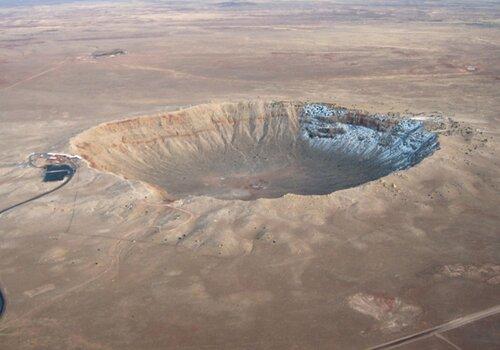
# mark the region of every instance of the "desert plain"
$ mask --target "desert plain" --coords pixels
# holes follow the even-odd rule
[[[0,4],[0,211],[58,185],[42,181],[42,169],[31,167],[27,159],[32,152],[57,152],[83,156],[73,178],[60,190],[0,214],[0,287],[5,303],[0,320],[0,349],[460,349],[499,349],[500,343],[500,212],[499,207],[500,5],[493,1],[68,1],[5,1]],[[439,148],[416,165],[355,186],[326,193],[293,192],[258,196],[264,184],[252,178],[251,196],[234,198],[194,190],[183,180],[204,173],[204,167],[227,158],[196,152],[205,139],[201,131],[219,135],[233,147],[235,136],[266,132],[263,113],[276,103],[291,107],[311,103],[331,103],[343,107],[422,121],[439,138]],[[174,132],[188,119],[174,155],[190,154],[189,160],[174,167],[155,167],[155,153]],[[149,180],[161,174],[180,181],[184,190],[164,188]],[[241,119],[252,121],[252,130],[221,127],[220,115],[233,126]],[[268,154],[251,154],[236,147],[243,165]],[[273,149],[273,157],[286,156],[289,148]],[[206,186],[225,180],[207,175]],[[269,177],[287,176],[275,170]]]

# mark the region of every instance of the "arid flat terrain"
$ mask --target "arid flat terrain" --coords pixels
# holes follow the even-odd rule
[[[499,153],[500,67],[500,5],[495,1],[68,1],[6,1],[0,2],[0,211],[61,184],[42,181],[42,171],[27,159],[34,152],[70,153],[84,157],[70,182],[54,192],[0,214],[0,288],[6,304],[0,320],[0,349],[419,349],[500,349],[500,162]],[[288,131],[297,129],[297,105],[328,103],[367,113],[417,119],[438,136],[439,148],[409,168],[334,192],[286,190],[303,173],[300,167],[267,167],[294,150],[286,145]],[[244,168],[246,173],[224,177],[223,160]],[[277,178],[280,191],[257,195]],[[211,191],[212,187],[237,189],[229,196]],[[288,109],[275,111],[276,100]],[[269,134],[280,143],[265,143]],[[188,176],[198,175],[195,187]],[[264,172],[253,164],[265,164]],[[279,115],[274,124],[267,119]]]

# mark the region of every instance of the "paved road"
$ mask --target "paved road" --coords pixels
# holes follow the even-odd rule
[[[66,179],[60,184],[54,188],[23,201],[10,206],[0,210],[0,215],[8,211],[38,199],[49,194],[54,192],[60,189],[70,182],[73,177],[74,174],[69,175],[71,176],[66,177]],[[5,304],[3,296],[0,290],[0,318],[2,315],[4,310]]]
[[[10,210],[15,208],[33,201],[49,194],[54,192],[58,190],[64,186],[72,180],[73,174],[69,176],[61,183],[61,184],[52,189],[37,195],[26,200],[15,204],[3,209],[0,209],[0,215]]]
[[[499,314],[500,312],[500,305],[497,305],[482,311],[464,316],[459,318],[421,332],[398,339],[373,347],[369,348],[369,350],[386,350],[393,349],[406,344],[424,339],[431,336],[436,335],[450,344],[455,348],[460,349],[460,348],[446,339],[442,333],[449,331],[480,320],[484,318]]]

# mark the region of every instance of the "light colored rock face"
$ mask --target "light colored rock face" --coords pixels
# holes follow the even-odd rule
[[[434,152],[438,145],[437,135],[424,129],[423,122],[409,119],[401,119],[384,115],[371,115],[342,108],[317,104],[309,104],[304,106],[301,116],[301,137],[309,141],[312,147],[328,153],[334,155],[336,160],[345,159],[357,163],[362,167],[364,172],[373,176],[378,173],[383,173],[406,168],[415,164]]]
[[[437,136],[425,130],[421,122],[369,115],[325,104],[307,104],[288,102],[250,102],[203,105],[165,115],[152,116],[102,124],[79,135],[71,141],[73,148],[95,168],[145,182],[164,192],[172,199],[204,195],[222,199],[238,199],[277,198],[289,193],[305,195],[324,194],[361,184],[415,164],[437,148]]]
[[[380,295],[375,295],[362,293],[358,293],[349,297],[347,301],[349,306],[353,309],[363,314],[371,317],[379,322],[379,328],[383,331],[391,332],[398,331],[406,327],[410,326],[415,322],[422,311],[420,307],[403,302],[400,298]]]
[[[476,281],[485,282],[491,285],[496,285],[500,284],[500,265],[489,263],[482,265],[471,265],[456,263],[458,264],[445,265],[440,268],[439,269],[435,277],[443,277],[465,279]]]

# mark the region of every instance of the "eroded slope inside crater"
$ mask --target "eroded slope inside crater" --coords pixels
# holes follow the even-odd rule
[[[383,115],[372,115],[327,104],[308,104],[289,102],[243,102],[203,105],[164,115],[142,117],[99,125],[79,135],[72,140],[72,147],[95,168],[145,182],[161,190],[171,199],[204,195],[224,199],[236,199],[277,198],[289,193],[305,195],[324,194],[364,183],[416,164],[437,149],[437,135],[425,130],[422,122]]]

